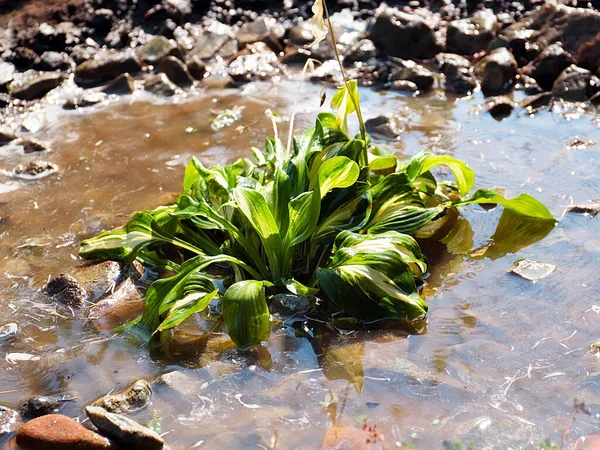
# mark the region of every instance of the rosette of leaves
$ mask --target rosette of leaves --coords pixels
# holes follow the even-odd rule
[[[289,149],[279,139],[268,138],[263,152],[253,148],[253,158],[207,168],[197,158],[192,159],[185,170],[182,193],[174,205],[136,213],[124,227],[103,233],[81,243],[79,254],[86,259],[139,261],[147,267],[171,272],[172,276],[155,281],[147,290],[144,314],[135,324],[155,336],[169,333],[191,315],[206,310],[211,302],[215,303],[230,336],[239,347],[254,346],[269,335],[268,293],[285,292],[301,295],[318,295],[330,309],[343,311],[366,323],[384,320],[412,320],[426,316],[427,304],[420,296],[418,287],[427,271],[425,259],[415,238],[432,238],[453,216],[449,211],[477,203],[503,205],[504,211],[495,235],[513,234],[528,244],[540,239],[554,227],[556,221],[545,206],[525,193],[509,201],[495,191],[481,189],[473,192],[475,176],[465,163],[452,157],[421,152],[405,163],[389,152],[372,146],[367,135],[352,137],[348,132],[346,119],[359,101],[355,81],[338,89],[333,101],[338,114],[320,113],[312,129],[294,137]],[[438,181],[431,170],[440,165],[448,166],[454,176],[454,182]],[[216,289],[211,269],[216,265],[227,272],[226,288]]]

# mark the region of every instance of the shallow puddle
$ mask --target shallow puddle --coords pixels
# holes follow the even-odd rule
[[[328,429],[334,426],[358,429],[359,438],[385,447],[434,448],[472,442],[475,448],[531,448],[548,439],[557,445],[597,431],[600,420],[600,358],[587,350],[600,336],[600,218],[566,213],[555,230],[540,242],[512,254],[465,252],[460,245],[428,248],[432,271],[424,294],[431,308],[427,327],[418,334],[384,330],[341,335],[323,330],[321,324],[291,320],[273,331],[271,338],[259,351],[244,354],[217,340],[187,360],[203,368],[184,368],[151,359],[147,349],[112,334],[98,334],[76,314],[50,303],[40,292],[49,275],[71,270],[79,241],[125,222],[132,212],[169,203],[180,190],[184,166],[193,154],[209,165],[248,156],[250,146],[262,147],[266,136],[274,132],[266,108],[286,116],[292,109],[295,84],[251,84],[242,90],[209,91],[175,103],[153,103],[140,96],[93,111],[40,111],[31,119],[40,125],[36,137],[50,142],[53,151],[41,158],[58,165],[59,173],[37,181],[17,181],[0,174],[0,325],[16,321],[21,331],[13,342],[1,344],[0,404],[17,408],[32,395],[74,391],[81,407],[110,391],[118,390],[141,378],[149,380],[177,368],[191,378],[170,387],[154,385],[153,403],[134,417],[159,428],[172,448],[319,448]],[[518,107],[508,119],[498,122],[478,108],[484,99],[451,100],[437,93],[427,97],[411,98],[363,90],[365,118],[385,113],[401,114],[405,131],[400,140],[380,140],[407,158],[423,148],[464,159],[478,175],[477,187],[503,187],[508,198],[526,191],[544,202],[558,218],[570,203],[587,204],[600,196],[600,145],[600,122],[589,115],[542,112],[531,118]],[[462,233],[480,250],[488,246],[500,213],[475,207],[465,210]],[[551,263],[558,269],[535,284],[508,273],[515,261],[525,258]],[[319,86],[307,86],[299,102],[298,129],[309,127],[319,104]],[[241,120],[216,132],[209,122],[220,110],[243,106]],[[8,170],[33,158],[8,147],[0,148],[0,167]],[[280,134],[287,135],[287,123],[280,123]],[[576,137],[587,145],[572,145]]]

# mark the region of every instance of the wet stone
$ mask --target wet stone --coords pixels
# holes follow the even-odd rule
[[[151,64],[155,64],[165,57],[169,56],[182,57],[181,52],[177,46],[176,42],[163,36],[155,36],[140,48],[139,53],[140,58],[146,62]]]
[[[197,80],[202,80],[206,73],[206,66],[201,59],[194,55],[187,64],[187,69],[190,75]]]
[[[353,46],[349,48],[344,57],[344,65],[351,65],[357,62],[364,62],[374,58],[377,56],[377,50],[375,45],[373,41],[369,39],[362,39],[357,43]]]
[[[441,53],[436,56],[436,60],[440,71],[445,77],[445,90],[460,95],[470,94],[476,89],[478,84],[473,72],[474,70],[473,66],[469,60],[461,56],[447,53]]]
[[[590,71],[574,65],[572,65],[563,71],[554,84],[552,91],[554,97],[567,101],[578,102],[584,102],[600,91],[600,80],[592,75]]]
[[[54,301],[67,306],[74,307],[78,307],[82,306],[86,299],[87,294],[85,290],[73,276],[66,274],[59,274],[59,275],[50,279],[50,280],[42,290],[43,293],[48,296]]]
[[[552,264],[528,259],[522,259],[515,262],[513,268],[509,271],[529,281],[536,282],[550,275],[558,267]]]
[[[65,416],[57,414],[50,414],[32,420],[23,425],[18,431],[16,437],[16,443],[21,447],[25,449],[73,450],[77,449],[82,450],[101,450],[113,448],[107,438],[89,430],[82,425],[71,419]]]
[[[489,95],[503,94],[509,92],[513,85],[517,74],[517,63],[515,59],[508,49],[504,48],[500,48],[493,51],[478,62],[475,67],[475,71],[478,77],[481,81],[481,87],[484,94]]]
[[[391,60],[394,67],[392,68],[391,73],[392,81],[403,80],[412,82],[421,90],[427,90],[434,84],[434,75],[431,71],[420,65],[410,60],[404,60],[397,58],[392,58]]]
[[[495,119],[499,121],[510,116],[515,106],[514,102],[505,96],[495,97],[489,98],[486,102],[484,106],[484,110],[489,113]]]
[[[402,134],[403,130],[399,124],[393,116],[387,115],[381,115],[375,118],[368,119],[365,123],[366,130],[371,134],[380,135],[390,138],[397,138]]]
[[[168,56],[161,59],[157,67],[157,71],[165,74],[172,82],[181,87],[189,86],[194,82],[185,64],[180,60],[172,56]]]
[[[58,167],[55,164],[41,160],[33,160],[28,165],[18,164],[12,171],[12,176],[16,178],[27,180],[37,180],[54,174],[58,171]]]
[[[181,371],[176,371],[170,372],[162,375],[153,383],[153,387],[160,389],[167,389],[172,392],[176,392],[182,400],[190,401],[200,393],[201,387],[200,382],[193,377]],[[195,369],[195,375],[199,370],[200,369]]]
[[[27,73],[21,78],[12,82],[10,86],[10,94],[15,98],[23,100],[30,100],[42,98],[44,96],[49,92],[60,85],[64,78],[62,74],[58,72],[40,73],[31,72]]]
[[[310,24],[307,22],[302,22],[302,23],[291,28],[288,33],[287,38],[292,45],[299,46],[304,46],[310,44],[314,39],[314,37],[310,31]]]
[[[104,396],[92,403],[91,406],[99,406],[109,412],[117,413],[137,411],[146,407],[150,400],[152,395],[152,391],[149,383],[144,380],[138,380],[130,386],[123,390],[117,393]]]
[[[494,37],[494,28],[496,24],[496,17],[490,9],[476,12],[471,18],[458,20],[451,22],[448,27],[447,32],[447,51],[467,55],[472,55],[486,48],[488,44]]]
[[[18,412],[12,409],[5,406],[0,406],[0,443],[8,436],[15,432],[21,424],[21,418]]]
[[[132,419],[122,415],[108,412],[104,409],[100,407],[88,406],[86,412],[91,421],[98,429],[102,433],[123,445],[130,446],[133,448],[147,450],[159,450],[163,448],[165,444],[164,440],[155,432],[141,425]]]
[[[585,204],[575,205],[571,205],[567,208],[567,212],[572,213],[580,214],[589,215],[594,219],[600,212],[600,202],[596,203]]]
[[[78,65],[75,71],[75,81],[79,84],[95,84],[109,81],[124,73],[137,74],[142,68],[133,51],[124,50],[119,52],[113,51],[108,51],[97,53],[93,58]]]
[[[271,297],[271,302],[269,306],[270,313],[278,313],[285,316],[296,315],[304,315],[309,313],[313,307],[313,304],[308,297],[291,294],[277,294]]]
[[[132,94],[135,90],[135,84],[134,80],[129,73],[125,73],[118,76],[102,89],[102,92],[109,94],[121,95],[125,95]]]
[[[391,83],[389,90],[403,92],[415,93],[419,92],[419,88],[414,82],[407,80],[396,80]]]
[[[76,401],[77,396],[71,393],[63,393],[61,394],[57,394],[45,396],[35,396],[30,398],[23,406],[20,413],[25,417],[38,417],[59,412],[66,403]]]
[[[416,15],[403,12],[395,8],[386,8],[379,9],[369,37],[377,46],[389,55],[409,59],[424,59],[433,57],[440,49],[434,31],[426,19]]]
[[[17,336],[19,332],[19,326],[15,323],[9,323],[0,327],[0,344],[7,343],[13,341]]]
[[[50,151],[50,147],[46,144],[38,140],[31,138],[21,138],[14,143],[22,147],[25,154],[27,154]]]
[[[50,51],[46,51],[40,56],[41,64],[45,70],[56,71],[58,70],[63,71],[67,71],[73,68],[75,64],[73,60],[66,53],[60,52]]]
[[[573,150],[583,150],[591,146],[593,146],[597,144],[597,142],[591,139],[582,138],[578,137],[575,137],[567,142],[566,145],[567,148]]]
[[[8,62],[0,61],[0,90],[4,86],[8,84],[12,81],[16,70],[14,65]]]
[[[248,47],[249,52],[241,55],[234,59],[230,64],[227,71],[234,81],[234,82],[241,83],[257,80],[263,80],[270,79],[281,74],[276,54],[261,42]]]
[[[154,94],[158,96],[169,97],[175,95],[177,92],[177,86],[163,73],[159,73],[161,74],[151,75],[145,80],[143,85],[145,90]]]
[[[589,349],[590,353],[595,354],[599,354],[600,352],[600,339],[595,341],[590,344]]]
[[[107,99],[107,94],[103,92],[83,92],[67,100],[63,106],[64,109],[75,109],[82,108],[95,105],[101,103]]]
[[[14,131],[7,127],[0,127],[0,145],[3,145],[14,140],[18,138],[18,137]]]
[[[523,70],[524,74],[528,75],[535,79],[542,89],[548,90],[552,89],[554,82],[565,69],[575,62],[574,58],[567,52],[565,51],[560,43],[556,43],[545,48],[539,56],[527,66]]]
[[[87,315],[87,320],[96,330],[111,330],[134,319],[143,313],[144,307],[144,297],[130,277],[118,286],[115,292],[109,294],[89,309]]]
[[[548,92],[530,96],[521,102],[521,107],[525,109],[528,114],[534,114],[543,109],[548,108],[552,100],[552,94]]]

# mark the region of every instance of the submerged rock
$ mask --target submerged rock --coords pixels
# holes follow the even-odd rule
[[[23,406],[21,410],[21,415],[28,417],[40,417],[44,415],[52,414],[58,412],[65,404],[67,402],[75,401],[77,397],[71,393],[65,393],[61,394],[57,394],[45,396],[35,396],[30,398]]]
[[[65,77],[61,73],[57,72],[37,73],[32,71],[27,73],[17,80],[13,81],[9,87],[11,96],[18,99],[25,100],[32,100],[41,98],[49,92],[60,85]]]
[[[112,447],[108,439],[86,428],[77,422],[65,416],[57,414],[50,414],[32,420],[23,425],[18,431],[16,437],[16,443],[21,447],[25,449],[40,449],[63,450],[71,449],[100,450],[111,449]]]
[[[159,96],[169,97],[175,95],[177,92],[178,87],[163,73],[159,73],[161,74],[151,75],[145,80],[143,85],[145,90]]]
[[[13,341],[19,333],[19,326],[15,323],[9,323],[0,327],[0,344],[1,344]]]
[[[379,10],[369,36],[372,41],[388,55],[409,59],[424,59],[433,57],[440,49],[433,29],[424,18],[414,14],[409,14],[394,8],[384,7]]]
[[[108,295],[93,306],[88,310],[87,321],[95,328],[99,330],[111,330],[134,319],[143,313],[145,300],[141,292],[135,285],[132,279],[128,279],[121,283],[115,292]]]
[[[578,102],[584,102],[591,98],[598,92],[600,92],[600,79],[592,75],[591,71],[572,65],[563,71],[554,84],[552,91],[553,96],[567,101]]]
[[[153,431],[141,425],[132,419],[122,415],[111,413],[100,407],[88,406],[86,412],[91,421],[98,429],[102,433],[117,442],[129,448],[148,450],[159,450],[163,448],[165,444],[164,440],[157,434]]]
[[[513,268],[509,271],[529,281],[536,282],[550,275],[558,267],[552,264],[528,259],[522,259],[515,262]]]
[[[580,214],[589,215],[593,218],[600,214],[600,202],[596,203],[577,205],[572,205],[567,208],[567,212],[572,213]]]
[[[98,53],[91,59],[84,62],[77,66],[75,73],[75,81],[79,84],[87,85],[100,83],[109,81],[118,76],[125,73],[136,74],[141,70],[141,65],[133,51],[106,51]]]
[[[172,82],[181,87],[189,86],[193,83],[193,79],[184,63],[180,60],[172,56],[167,56],[160,60],[157,67],[158,72],[164,73]]]
[[[55,164],[41,160],[33,160],[28,165],[18,164],[12,171],[12,177],[28,180],[35,180],[47,177],[57,172],[58,168]]]
[[[91,406],[98,406],[110,412],[119,413],[136,411],[145,408],[151,399],[152,393],[150,384],[144,380],[138,380],[130,386],[117,393],[104,396],[92,403]]]
[[[21,424],[21,418],[18,412],[12,409],[5,406],[0,406],[0,442],[4,441],[5,438],[13,433],[18,429]]]
[[[479,60],[475,67],[475,71],[478,77],[481,81],[481,88],[485,95],[492,95],[503,94],[509,92],[514,84],[517,73],[517,63],[514,57],[507,48],[498,48]]]
[[[152,384],[159,389],[168,389],[169,391],[177,393],[181,400],[189,402],[201,392],[201,385],[199,381],[193,377],[181,371],[177,370],[162,375]],[[196,374],[199,370],[201,369],[196,369]]]

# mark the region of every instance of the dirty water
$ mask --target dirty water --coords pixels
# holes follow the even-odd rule
[[[57,164],[58,173],[36,181],[12,179],[0,174],[0,325],[15,321],[21,329],[14,341],[0,344],[0,404],[16,408],[33,395],[76,391],[79,408],[140,378],[151,380],[176,368],[190,377],[177,388],[155,385],[152,404],[133,417],[160,430],[172,448],[268,448],[291,449],[319,448],[327,430],[334,426],[356,429],[381,448],[446,448],[459,442],[479,448],[537,448],[544,440],[559,445],[596,432],[600,423],[600,358],[589,352],[589,345],[600,337],[600,218],[566,213],[555,230],[543,240],[517,252],[492,259],[477,257],[478,252],[452,254],[440,245],[430,252],[431,272],[424,294],[431,308],[427,328],[413,336],[393,329],[340,335],[324,331],[321,324],[291,320],[273,331],[271,338],[258,352],[243,353],[218,342],[195,359],[202,368],[183,367],[151,359],[147,349],[109,333],[99,334],[68,310],[49,303],[39,291],[49,276],[72,268],[79,240],[125,222],[131,212],[169,203],[179,190],[184,166],[193,154],[209,165],[249,155],[249,146],[261,146],[273,127],[265,109],[289,115],[293,102],[294,83],[253,83],[240,90],[208,91],[186,99],[158,103],[133,95],[109,106],[69,112],[55,109],[39,110],[32,118],[40,127],[35,137],[50,143],[52,150],[38,158]],[[405,130],[400,139],[380,141],[408,158],[423,148],[463,159],[478,173],[478,187],[502,187],[509,198],[525,191],[543,201],[558,218],[570,204],[588,204],[600,195],[600,144],[600,120],[581,111],[541,112],[532,118],[519,108],[500,123],[481,110],[482,98],[449,100],[440,92],[416,98],[363,90],[363,106],[366,119],[384,112],[398,114]],[[470,207],[460,222],[467,240],[472,235],[474,249],[486,248],[500,213]],[[524,257],[558,266],[548,277],[533,283],[509,273],[514,263]],[[298,129],[310,126],[319,102],[320,87],[308,85],[299,102]],[[243,108],[240,121],[214,132],[210,121],[218,112],[236,106]],[[11,147],[0,148],[0,167],[8,170],[33,158]],[[575,138],[590,145],[571,145]],[[367,428],[377,425],[376,437]]]

